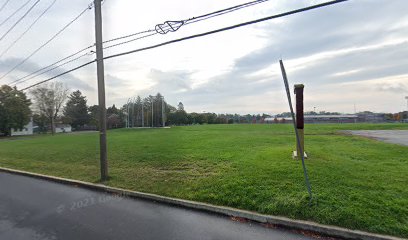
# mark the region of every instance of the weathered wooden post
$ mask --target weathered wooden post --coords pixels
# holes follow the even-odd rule
[[[304,108],[303,99],[304,85],[302,84],[298,84],[294,85],[294,92],[296,96],[296,127],[298,131],[299,135],[300,145],[301,149],[300,150],[298,144],[296,144],[297,148],[296,152],[294,152],[294,157],[298,157],[301,156],[301,151],[303,151],[304,153],[304,157],[307,158],[307,156],[305,152],[304,144]]]

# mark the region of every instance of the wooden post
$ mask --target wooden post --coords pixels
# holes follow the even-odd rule
[[[304,110],[303,97],[304,85],[302,84],[296,84],[294,87],[294,92],[296,96],[296,128],[298,129],[299,137],[301,148],[303,151],[305,155],[303,156],[307,157],[304,146]],[[296,156],[301,156],[299,147],[300,146],[296,145],[297,147]]]

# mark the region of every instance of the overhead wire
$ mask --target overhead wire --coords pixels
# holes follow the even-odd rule
[[[192,35],[185,37],[176,39],[158,44],[129,51],[116,54],[108,56],[103,58],[105,60],[122,56],[134,53],[148,50],[175,43],[184,41],[209,35],[221,32],[230,30],[241,27],[265,21],[295,14],[311,10],[344,2],[348,1],[350,0],[336,0],[309,6],[278,14],[258,19],[237,24],[231,26],[218,29],[198,34]],[[86,66],[96,61],[97,60],[95,60],[88,62],[72,69],[66,71],[56,76],[46,79],[42,81],[29,86],[21,90],[26,90],[36,86],[43,83],[50,81],[58,77],[76,70]]]
[[[30,0],[27,1],[17,9],[10,15],[0,23],[0,27],[4,24],[16,14],[22,9],[30,2],[32,1]]]
[[[79,54],[95,46],[96,45],[92,45],[87,47],[86,47],[72,54],[57,61],[53,63],[35,71],[25,76],[15,80],[9,83],[9,85],[12,84],[17,84],[23,82],[23,80],[24,80],[42,71],[46,71],[47,69],[56,65],[62,62]],[[89,55],[89,53],[85,53],[85,55]],[[44,73],[42,73],[38,75],[42,75]],[[37,74],[36,76],[38,76]]]
[[[25,31],[20,34],[20,36],[15,39],[4,51],[0,53],[0,58],[4,56],[4,54],[8,52],[18,41],[22,39],[25,34],[30,30],[31,30],[34,25],[39,21],[41,17],[43,17],[54,4],[55,4],[56,0],[53,0],[49,6],[33,21],[31,25],[29,25]]]
[[[0,12],[3,10],[10,0],[6,0],[4,4],[0,7]]]
[[[41,84],[52,80],[61,76],[65,75],[69,73],[77,70],[93,63],[97,61],[95,60],[97,59],[93,60],[78,66],[69,70],[63,72],[57,75],[47,79],[39,82],[35,84],[31,85],[28,87],[21,89],[21,91],[24,91],[36,86],[40,85]]]
[[[117,57],[130,54],[147,50],[175,43],[180,42],[191,39],[205,36],[225,31],[253,24],[269,20],[286,16],[319,8],[339,3],[349,1],[347,0],[335,0],[310,6],[274,15],[250,21],[245,22],[227,27],[222,28],[210,31],[181,38],[172,40],[158,44],[129,51],[108,56],[103,59],[108,59]]]
[[[249,2],[231,7],[206,14],[184,20],[182,21],[199,21],[207,19],[211,17],[211,15],[217,16],[246,7],[254,5],[263,2],[270,1],[268,0],[258,0]],[[147,34],[147,35],[142,36],[129,40],[107,46],[102,49],[107,49],[111,48],[145,38],[158,34],[158,33],[155,29],[147,30],[135,33],[104,41],[103,43],[108,43],[138,35]],[[42,68],[30,74],[18,79],[13,81],[8,84],[17,84],[22,83],[27,81],[26,77],[30,77],[29,79],[34,78],[29,76],[35,75],[38,76],[44,73],[37,74],[36,73],[46,70],[46,69],[55,65],[85,50],[91,48],[88,47],[58,61],[52,64]],[[165,31],[173,27],[169,24],[164,27]],[[169,21],[178,23],[181,21]],[[204,17],[206,19],[200,19]]]
[[[219,10],[209,13],[194,17],[189,18],[184,20],[174,21],[166,21],[164,25],[165,25],[163,31],[170,29],[172,27],[171,22],[180,23],[182,27],[182,25],[186,25],[218,16],[238,10],[244,8],[265,2],[270,1],[271,0],[257,0],[253,1],[241,4],[231,7]],[[103,43],[107,43],[139,35],[146,33],[150,33],[155,32],[154,34],[148,34],[148,36],[152,36],[158,34],[157,27],[164,24],[157,24],[155,28],[156,29],[151,29],[131,34],[104,41]],[[139,37],[116,44],[109,46],[105,48],[104,49],[132,42],[147,37],[145,36],[141,37]],[[165,24],[168,23],[170,24]]]
[[[64,31],[71,25],[76,21],[87,11],[93,8],[93,3],[89,4],[87,8],[86,8],[79,14],[61,29],[49,39],[24,59],[21,61],[7,72],[0,77],[0,81],[2,79],[19,67],[23,64],[39,51],[47,45],[52,41],[59,35]]]
[[[37,71],[37,74],[33,74],[29,77],[25,79],[22,79],[14,81],[14,83],[15,85],[23,83],[28,81],[41,75],[45,74],[63,66],[78,60],[86,56],[89,56],[95,54],[95,52],[91,51],[92,52],[85,53],[77,57],[67,61],[60,64],[55,64],[47,66],[47,68],[43,68],[42,71]],[[48,68],[52,66],[54,67],[50,68]]]
[[[0,41],[1,41],[16,27],[34,8],[40,1],[41,0],[37,0],[21,17],[0,37]]]

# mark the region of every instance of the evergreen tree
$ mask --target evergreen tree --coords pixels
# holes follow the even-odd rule
[[[82,95],[82,93],[78,90],[72,93],[71,93],[69,97],[66,105],[63,111],[64,114],[68,121],[72,126],[72,127],[76,129],[90,122],[90,117],[88,113],[88,109],[86,97]]]

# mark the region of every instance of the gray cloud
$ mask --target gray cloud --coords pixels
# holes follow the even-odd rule
[[[400,83],[382,83],[380,84],[376,84],[375,86],[375,90],[386,92],[389,92],[398,94],[403,93],[407,93],[408,91],[408,87],[406,84]]]

